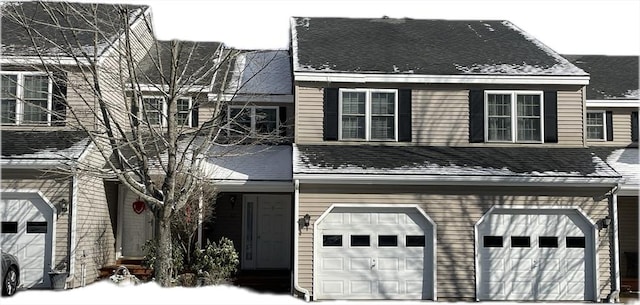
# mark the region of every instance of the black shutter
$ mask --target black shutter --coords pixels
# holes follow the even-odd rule
[[[635,111],[631,113],[631,140],[634,142],[638,142],[638,132],[639,126],[638,115],[638,111]]]
[[[66,74],[62,72],[54,72],[52,79],[53,84],[52,93],[52,114],[51,118],[53,126],[64,126],[66,123],[66,117],[67,103],[66,99],[67,95],[67,83]]]
[[[475,90],[473,89],[469,91],[469,143],[479,143],[484,142],[484,90]]]
[[[544,91],[544,143],[558,143],[557,118],[557,91]]]
[[[191,119],[191,127],[198,127],[199,125],[199,102],[196,101],[192,99]]]
[[[287,128],[286,124],[287,122],[287,108],[283,106],[280,106],[279,109],[279,116],[280,132],[280,136],[286,136],[287,132]]]
[[[411,142],[412,138],[412,114],[411,110],[412,106],[412,91],[409,89],[399,89],[398,93],[399,95],[398,99],[399,103],[398,108],[398,142]]]
[[[339,90],[336,88],[324,88],[323,107],[324,116],[323,119],[323,137],[325,141],[338,141],[338,94]]]
[[[606,141],[613,141],[613,124],[612,111],[607,111],[605,112],[606,118]]]

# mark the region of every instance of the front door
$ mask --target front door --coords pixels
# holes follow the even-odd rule
[[[119,226],[120,244],[120,257],[135,258],[139,258],[144,256],[143,246],[145,242],[153,237],[153,231],[154,225],[152,212],[147,208],[141,208],[139,204],[134,205],[134,202],[139,201],[138,197],[124,187],[120,186],[121,190],[119,213],[121,221]]]
[[[286,195],[259,194],[257,195],[243,195],[243,231],[242,262],[243,269],[286,269],[290,268],[290,249],[291,231],[292,225],[290,220],[291,206],[291,195]]]

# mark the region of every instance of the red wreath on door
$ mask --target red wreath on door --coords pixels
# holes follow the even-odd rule
[[[132,205],[133,210],[136,214],[140,214],[145,211],[146,207],[146,203],[138,198]]]

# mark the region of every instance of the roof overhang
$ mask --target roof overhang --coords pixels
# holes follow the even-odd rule
[[[294,81],[325,82],[369,83],[426,83],[449,84],[532,84],[555,85],[588,85],[590,76],[560,76],[550,75],[546,76],[534,75],[434,75],[400,74],[380,74],[342,73],[320,72],[294,72]]]
[[[544,177],[496,176],[454,176],[432,175],[400,175],[336,174],[294,174],[292,179],[297,180],[301,183],[324,184],[353,184],[360,185],[364,184],[377,185],[383,184],[406,185],[443,185],[484,186],[509,186],[564,187],[593,187],[596,185],[607,187],[614,187],[620,182],[620,178],[614,177],[554,177],[548,176]]]
[[[258,102],[281,103],[293,103],[294,99],[292,94],[285,94],[279,95],[259,93],[251,94],[253,93],[244,93],[240,94],[222,94],[222,101],[245,102],[251,103]],[[218,101],[218,94],[214,93],[209,93],[208,96],[209,101]]]
[[[639,196],[640,194],[640,186],[638,185],[625,184],[621,184],[620,186],[617,194],[620,196]]]
[[[293,181],[289,180],[275,181],[237,180],[207,180],[213,184],[217,191],[222,192],[294,192],[294,186]]]
[[[83,65],[88,66],[89,62],[83,58],[76,58],[61,56],[45,56],[41,57],[35,56],[10,56],[4,55],[0,57],[0,64],[7,65],[40,65],[44,64],[49,65],[63,65],[67,66],[72,65]]]
[[[149,84],[136,84],[139,90],[143,92],[155,92],[160,93],[169,91],[169,85]],[[210,90],[210,86],[206,85],[192,85],[187,88],[179,88],[179,92],[183,94],[186,93],[208,93]]]
[[[629,107],[632,108],[636,108],[640,107],[640,100],[636,99],[635,100],[631,99],[611,99],[607,100],[586,100],[586,107],[606,107],[625,108]]]

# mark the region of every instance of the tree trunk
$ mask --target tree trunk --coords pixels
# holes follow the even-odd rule
[[[157,242],[156,256],[156,262],[154,270],[155,272],[156,280],[161,286],[166,287],[170,286],[173,275],[172,273],[173,267],[171,229],[171,212],[170,208],[164,207],[159,211],[160,216],[156,218],[159,222],[157,229],[157,234],[156,238]]]

